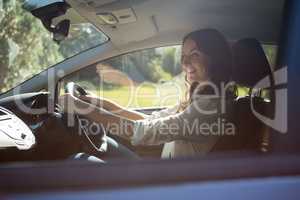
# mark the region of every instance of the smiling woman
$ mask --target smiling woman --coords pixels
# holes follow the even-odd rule
[[[75,24],[71,24],[68,38],[60,43],[54,42],[50,33],[44,27],[40,21],[22,8],[22,0],[18,0],[16,1],[3,1],[0,18],[0,93],[6,91],[45,69],[86,50],[102,44],[108,40],[108,38],[91,24],[80,20],[83,23]]]

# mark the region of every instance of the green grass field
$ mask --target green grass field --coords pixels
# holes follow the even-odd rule
[[[179,103],[182,98],[185,94],[185,88],[183,83],[177,80],[177,81],[158,84],[151,83],[145,82],[136,86],[129,87],[123,86],[115,86],[108,88],[97,88],[91,84],[85,81],[83,82],[77,82],[82,86],[90,93],[95,96],[102,97],[110,100],[126,108],[135,108],[168,107],[173,106]],[[247,96],[249,89],[244,87],[238,87],[238,96]]]
[[[88,91],[94,95],[106,98],[111,100],[126,108],[135,108],[156,107],[166,107],[176,105],[181,97],[184,93],[183,89],[175,86],[169,85],[163,85],[155,84],[147,85],[149,84],[144,84],[137,87],[124,87],[124,86],[113,89],[107,89],[95,91]]]

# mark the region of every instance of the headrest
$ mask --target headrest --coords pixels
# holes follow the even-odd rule
[[[233,81],[240,85],[252,88],[256,85],[259,81],[272,73],[270,66],[263,49],[259,41],[253,38],[246,38],[241,40],[240,40],[234,44],[232,48],[233,56]]]

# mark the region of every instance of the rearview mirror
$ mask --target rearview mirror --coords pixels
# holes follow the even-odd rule
[[[70,26],[70,20],[65,19],[56,24],[53,24],[53,19],[58,17],[64,15],[66,12],[70,7],[70,5],[64,1],[55,1],[51,0],[45,1],[27,0],[23,5],[24,9],[31,12],[34,16],[40,19],[44,26],[49,32],[53,33],[53,40],[59,43],[60,42],[64,40],[68,35]]]
[[[70,26],[70,20],[62,20],[62,21],[58,23],[55,27],[53,31],[53,40],[59,43],[60,42],[64,40],[64,39],[68,37]]]

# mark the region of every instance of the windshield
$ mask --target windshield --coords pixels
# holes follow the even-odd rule
[[[16,86],[27,79],[49,67],[65,60],[81,52],[102,44],[108,40],[107,36],[93,26],[92,24],[88,23],[73,10],[81,19],[75,19],[81,23],[71,24],[68,38],[58,44],[57,42],[53,41],[52,36],[44,27],[39,19],[34,17],[32,14],[22,8],[23,1],[19,0],[10,0],[6,1],[0,1],[0,93],[4,92]]]

